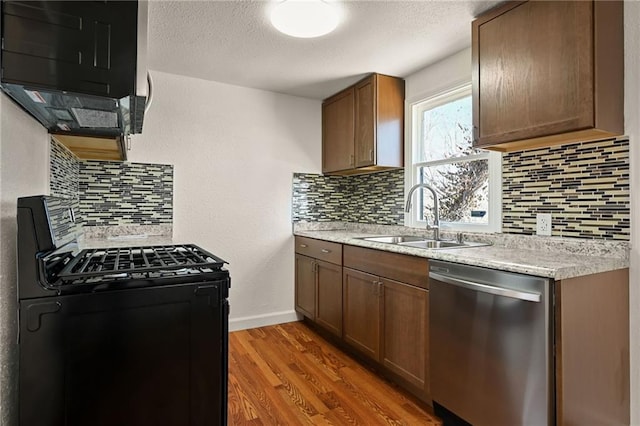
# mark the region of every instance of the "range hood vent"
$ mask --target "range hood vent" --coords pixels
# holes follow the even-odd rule
[[[52,133],[61,135],[120,139],[130,134],[141,133],[147,97],[146,45],[147,39],[147,1],[2,1],[2,69],[1,88],[17,103]]]

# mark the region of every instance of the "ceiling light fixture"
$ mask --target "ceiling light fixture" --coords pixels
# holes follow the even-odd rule
[[[322,0],[284,0],[275,5],[271,12],[271,23],[278,30],[283,33],[294,37],[305,38],[309,38],[318,37],[329,33],[335,29],[340,21],[341,15],[339,7],[334,3]]]

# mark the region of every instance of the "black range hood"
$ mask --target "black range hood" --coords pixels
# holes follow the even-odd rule
[[[122,138],[130,134],[141,133],[147,96],[146,44],[147,32],[147,2],[128,1],[2,1],[2,70],[1,87],[8,95],[52,133],[63,135],[115,138]]]

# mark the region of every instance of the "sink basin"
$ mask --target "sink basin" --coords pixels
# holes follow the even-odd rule
[[[432,249],[462,248],[471,247],[485,246],[490,245],[486,243],[472,242],[465,242],[459,243],[455,241],[446,241],[426,240],[421,241],[413,241],[397,243],[399,245],[413,247],[417,248]]]
[[[393,244],[404,246],[427,249],[439,249],[460,248],[486,246],[491,244],[475,242],[464,242],[460,243],[455,241],[437,241],[418,236],[394,235],[388,236],[362,237],[358,238],[367,241]]]
[[[365,237],[359,238],[363,240],[375,242],[397,244],[413,242],[424,242],[426,238],[417,236],[405,236],[399,235],[401,236],[385,236],[369,237]]]

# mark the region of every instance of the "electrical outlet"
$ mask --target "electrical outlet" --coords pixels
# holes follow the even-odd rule
[[[536,215],[536,235],[543,236],[551,236],[552,224],[552,217],[550,213],[540,213]]]

